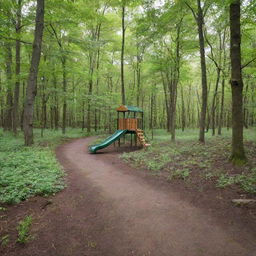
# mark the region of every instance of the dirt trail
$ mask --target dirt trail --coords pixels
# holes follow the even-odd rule
[[[34,231],[37,235],[35,241],[28,246],[22,255],[73,256],[93,255],[106,256],[149,256],[256,256],[256,238],[240,230],[236,225],[226,226],[219,223],[216,219],[206,212],[181,199],[177,193],[172,191],[171,187],[167,190],[161,188],[161,184],[153,186],[142,177],[136,176],[130,169],[129,171],[120,169],[120,165],[114,161],[105,160],[104,154],[91,155],[87,153],[87,146],[92,139],[88,138],[73,141],[60,147],[57,151],[57,157],[69,175],[68,181],[69,187],[52,199],[53,203],[42,216],[40,222],[46,224],[38,224]]]
[[[90,139],[84,139],[75,141],[63,147],[61,150],[62,155],[60,160],[65,157],[76,171],[83,173],[85,179],[99,190],[102,199],[111,202],[112,207],[111,212],[106,216],[102,216],[106,222],[111,221],[111,227],[113,230],[117,229],[122,231],[122,236],[115,241],[115,233],[110,230],[103,230],[103,236],[113,236],[112,247],[118,252],[116,255],[157,255],[193,256],[204,255],[233,255],[254,255],[247,245],[240,244],[234,235],[227,232],[216,224],[214,219],[206,215],[198,209],[187,203],[179,200],[175,193],[166,194],[152,187],[142,180],[135,176],[122,172],[110,162],[101,161],[101,154],[91,155],[87,153],[87,145]],[[251,248],[255,249],[254,253],[256,254],[255,242]]]

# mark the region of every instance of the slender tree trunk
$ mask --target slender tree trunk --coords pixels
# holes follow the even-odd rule
[[[13,111],[13,103],[12,76],[12,52],[11,47],[9,43],[7,43],[6,46],[6,67],[7,87],[6,103],[6,107],[4,121],[4,130],[8,130],[8,131],[12,130],[13,116],[12,117]]]
[[[182,113],[181,114],[181,126],[183,132],[185,130],[186,120],[185,111],[186,113],[185,106],[183,91],[183,87],[181,85],[181,106],[182,104],[181,109]]]
[[[24,119],[24,115],[25,101],[25,91],[26,83],[27,82],[23,81],[22,86],[22,109],[21,114],[20,127],[21,131],[24,131],[24,127],[23,123]]]
[[[59,125],[59,117],[58,100],[57,83],[57,79],[55,74],[53,74],[53,78],[54,90],[55,88],[54,93],[54,105],[53,109],[54,113],[54,127],[57,132]]]
[[[230,5],[230,24],[231,40],[230,44],[231,66],[231,79],[232,101],[232,151],[231,158],[232,162],[236,164],[240,164],[246,161],[243,140],[243,84],[241,68],[241,42],[240,19],[240,0],[234,0]]]
[[[16,69],[15,67],[16,78],[14,94],[13,114],[13,131],[15,135],[17,134],[18,120],[19,106],[19,102],[20,82],[20,54],[21,44],[19,40],[21,29],[21,6],[22,0],[18,0],[17,18],[16,27],[16,32],[18,40],[16,40]]]
[[[91,72],[89,83],[89,92],[88,96],[89,94],[87,109],[87,125],[86,123],[87,128],[87,132],[90,133],[91,131],[91,100],[93,85],[93,67],[91,67],[91,69],[90,74]]]
[[[46,81],[47,83],[46,77],[43,77],[42,86],[42,93],[41,98],[42,102],[41,121],[41,137],[43,137],[44,130],[46,129],[47,123],[47,105],[48,97],[45,92],[46,86]]]
[[[245,87],[243,101],[243,112],[244,118],[243,116],[244,122],[244,126],[247,130],[248,128],[248,122],[247,124],[248,118],[247,120],[248,112],[248,107],[247,109],[246,104],[248,104],[247,100],[248,92],[249,85],[249,81],[248,81]]]
[[[215,89],[213,97],[212,106],[211,113],[212,111],[212,134],[214,137],[215,133],[215,125],[216,127],[215,122],[216,112],[217,102],[216,100],[218,92],[219,83],[220,77],[220,73],[221,71],[218,67],[217,70],[217,76],[216,80]]]
[[[167,89],[168,91],[167,86],[166,81],[165,81],[163,73],[161,72],[163,86],[164,90],[165,100],[166,116],[166,128],[168,132],[169,130],[169,119],[170,115],[169,111],[170,113],[169,108],[169,99]]]
[[[125,91],[124,74],[124,58],[125,40],[125,8],[125,4],[123,0],[122,11],[122,40],[121,57],[121,86],[122,104],[124,105],[126,104],[125,95]]]
[[[67,109],[67,102],[66,98],[67,86],[67,82],[66,65],[66,57],[67,56],[63,55],[62,60],[63,76],[63,94],[64,92],[63,106],[62,123],[62,133],[65,134],[66,130],[66,125]]]
[[[43,35],[44,21],[44,0],[37,0],[36,17],[36,21],[33,46],[32,55],[30,66],[30,70],[28,80],[26,94],[25,106],[24,111],[24,132],[25,146],[29,146],[33,144],[33,114],[35,97],[37,92],[37,82],[38,68],[40,60],[42,40]]]
[[[199,141],[203,143],[205,142],[205,123],[206,119],[207,103],[207,75],[206,71],[205,50],[205,46],[203,30],[204,20],[203,13],[200,0],[197,0],[198,10],[197,24],[198,24],[199,43],[200,49],[201,70],[201,74],[202,92],[202,101],[200,119],[200,126]]]
[[[177,89],[179,81],[180,75],[180,35],[183,18],[181,18],[180,22],[177,24],[176,29],[177,33],[176,42],[176,47],[175,64],[174,77],[173,81],[172,96],[172,106],[171,133],[171,140],[174,141],[175,141],[175,137],[176,121],[176,110],[177,98],[177,94],[178,90]]]
[[[2,95],[0,95],[0,127],[3,127],[4,123],[4,112],[3,110],[4,106],[3,108],[4,103]],[[2,90],[2,73],[0,69],[0,93]]]
[[[220,113],[219,122],[218,131],[218,135],[221,135],[221,131],[223,124],[224,107],[225,89],[225,78],[223,74],[222,82],[221,97],[221,102]]]

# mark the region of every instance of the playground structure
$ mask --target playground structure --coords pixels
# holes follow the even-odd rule
[[[118,140],[118,146],[120,146],[120,139],[123,135],[125,141],[125,135],[130,133],[131,137],[131,147],[134,139],[135,146],[139,142],[140,145],[144,146],[148,146],[150,144],[146,144],[146,142],[143,129],[144,125],[143,126],[144,122],[143,118],[144,118],[143,110],[137,107],[133,106],[122,105],[116,109],[117,111],[117,129],[115,133],[110,136],[100,143],[95,145],[90,146],[89,149],[90,153],[95,153],[99,150],[104,148],[114,143]],[[121,117],[119,116],[122,115]]]

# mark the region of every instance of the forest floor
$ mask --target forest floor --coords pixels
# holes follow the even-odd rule
[[[23,245],[10,243],[0,251],[5,256],[83,256],[87,255],[112,256],[127,256],[131,255],[140,256],[165,256],[201,256],[256,256],[256,218],[254,209],[235,206],[230,200],[241,196],[241,192],[228,187],[224,189],[216,188],[209,178],[209,184],[202,189],[198,189],[181,179],[174,179],[167,183],[165,175],[154,175],[144,168],[140,168],[140,171],[129,165],[119,157],[122,151],[132,151],[129,147],[116,148],[112,146],[95,155],[88,154],[87,147],[95,138],[73,140],[57,148],[57,157],[67,174],[67,188],[53,196],[47,198],[35,197],[16,205],[6,207],[5,228],[10,235],[11,240],[16,234],[15,228],[18,221],[28,215],[33,216],[33,224],[31,228],[31,240]]]

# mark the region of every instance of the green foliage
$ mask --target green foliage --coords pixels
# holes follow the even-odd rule
[[[225,187],[236,183],[237,181],[237,177],[235,176],[230,176],[227,174],[221,174],[218,180],[217,179],[217,184],[216,186],[220,188],[224,188]]]
[[[191,171],[190,170],[186,168],[187,169],[183,169],[179,170],[179,169],[172,172],[170,176],[169,175],[168,180],[176,179],[180,179],[185,180],[189,177]]]
[[[32,216],[26,216],[23,220],[19,222],[19,224],[17,228],[18,234],[17,242],[24,244],[25,243],[29,241],[32,237],[29,233],[32,223],[33,219]]]
[[[8,233],[7,235],[5,235],[0,238],[1,246],[5,247],[6,246],[7,246],[10,240],[9,237]]]
[[[61,169],[55,158],[54,153],[52,150],[52,146],[60,142],[63,137],[58,137],[58,132],[57,134],[49,132],[48,138],[38,140],[35,146],[28,148],[23,146],[23,139],[21,136],[15,137],[7,134],[4,136],[0,137],[0,202],[5,203],[17,203],[32,196],[38,195],[42,195],[46,196],[57,192],[63,189],[65,185],[64,180],[64,173]]]
[[[57,192],[63,189],[64,187],[63,177],[64,175],[56,161],[51,151],[37,147],[33,147],[32,149],[28,149],[24,148],[24,150],[7,154],[0,154],[0,167],[1,171],[0,184],[1,189],[0,194],[0,202],[12,203],[16,203],[29,197],[36,195],[49,195]]]
[[[238,175],[231,176],[227,174],[221,174],[217,181],[217,185],[215,186],[222,188],[235,184],[240,186],[244,191],[249,193],[256,194],[256,168],[254,168],[249,174],[245,174],[245,173]]]

